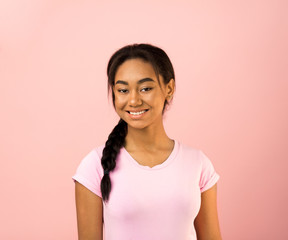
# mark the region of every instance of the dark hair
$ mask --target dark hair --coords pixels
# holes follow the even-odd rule
[[[148,62],[152,65],[156,75],[159,83],[159,75],[163,76],[164,85],[168,84],[171,79],[175,79],[175,75],[173,67],[171,62],[167,54],[161,49],[155,46],[148,44],[133,44],[125,46],[114,53],[111,57],[108,63],[107,69],[108,83],[108,92],[111,91],[112,95],[113,105],[115,109],[115,96],[112,88],[114,85],[115,76],[119,66],[127,60],[132,59],[141,59],[146,62]],[[101,181],[101,189],[102,197],[103,201],[108,201],[111,188],[111,181],[109,176],[109,172],[113,170],[116,166],[116,159],[119,152],[121,148],[124,144],[127,133],[127,124],[124,120],[120,119],[118,123],[115,127],[110,134],[103,150],[101,161],[102,166],[104,171],[104,175]],[[166,105],[169,103],[165,100],[163,111],[164,112]]]

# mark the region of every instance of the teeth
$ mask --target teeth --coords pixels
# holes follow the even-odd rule
[[[138,112],[129,112],[130,114],[135,115],[139,115],[144,113],[145,112],[147,111],[145,109],[144,111]]]

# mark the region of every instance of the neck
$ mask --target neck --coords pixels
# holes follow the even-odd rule
[[[151,126],[143,129],[136,129],[128,126],[128,130],[127,135],[125,139],[125,148],[131,150],[131,151],[139,149],[143,149],[156,150],[160,148],[167,147],[167,145],[171,145],[172,141],[167,135],[164,128],[163,123],[162,121],[160,125],[159,123],[156,128]]]

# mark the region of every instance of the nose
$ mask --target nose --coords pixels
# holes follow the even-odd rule
[[[138,106],[142,104],[142,102],[140,94],[136,91],[131,91],[129,98],[129,105],[133,107]]]

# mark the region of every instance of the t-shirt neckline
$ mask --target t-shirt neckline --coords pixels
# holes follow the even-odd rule
[[[179,146],[179,144],[177,140],[173,139],[174,143],[174,146],[170,154],[166,160],[160,164],[156,165],[152,167],[147,166],[143,165],[142,165],[135,160],[125,148],[126,147],[122,147],[121,151],[125,154],[129,161],[130,162],[135,166],[139,167],[139,168],[152,171],[155,170],[161,169],[167,166],[173,161],[175,157],[178,152]]]

